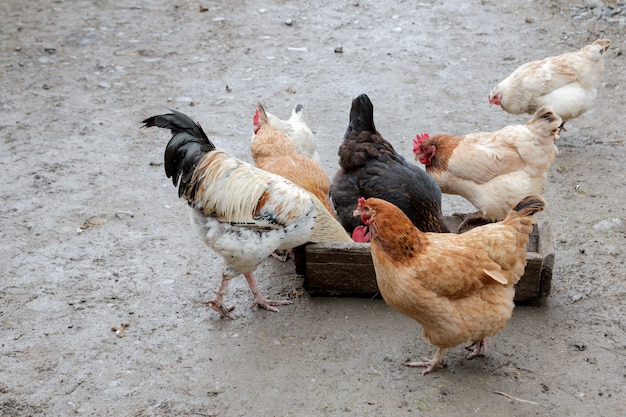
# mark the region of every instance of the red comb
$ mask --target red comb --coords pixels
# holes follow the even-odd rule
[[[420,147],[425,141],[429,139],[429,137],[428,133],[425,133],[421,134],[417,134],[416,137],[413,142],[413,153],[416,154],[418,153]]]
[[[260,116],[260,112],[258,107],[253,118],[253,131],[255,135],[257,134],[261,127]]]
[[[367,200],[363,197],[362,197],[358,199],[358,209],[362,208],[362,206],[365,202]]]

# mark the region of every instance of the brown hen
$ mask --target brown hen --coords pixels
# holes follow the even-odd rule
[[[444,355],[446,350],[466,341],[470,341],[468,358],[487,354],[486,337],[494,335],[505,326],[513,311],[514,286],[524,272],[526,261],[526,247],[532,228],[534,214],[544,209],[546,203],[540,196],[531,196],[523,199],[503,221],[478,227],[463,234],[425,233],[414,227],[405,214],[393,204],[377,198],[361,199],[355,212],[370,229],[372,257],[379,289],[386,303],[401,313],[419,322],[423,326],[426,339],[438,348],[433,359],[407,363],[413,367],[426,367],[422,374],[427,374],[446,365]]]

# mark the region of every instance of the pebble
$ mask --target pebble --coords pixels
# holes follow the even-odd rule
[[[593,228],[600,231],[624,231],[624,224],[620,218],[613,218],[611,219],[606,219],[599,222],[594,225]]]
[[[572,17],[576,19],[587,19],[591,18],[600,19],[610,22],[618,22],[621,24],[625,24],[621,22],[626,22],[624,15],[626,15],[626,8],[620,3],[615,5],[607,4],[600,0],[587,0],[583,6],[570,6],[570,10],[572,10]]]

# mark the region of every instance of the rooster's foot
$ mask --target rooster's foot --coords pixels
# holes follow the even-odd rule
[[[251,308],[258,306],[259,308],[263,308],[269,311],[275,312],[279,312],[279,308],[278,310],[275,306],[289,305],[294,303],[288,300],[270,300],[263,298],[254,301]]]
[[[465,358],[469,360],[479,356],[487,356],[487,343],[485,339],[475,341],[464,348],[471,351]]]
[[[234,306],[226,307],[220,302],[219,302],[215,300],[210,300],[212,301],[207,302],[208,305],[222,317],[220,318],[232,319],[234,318],[229,314],[235,307]]]

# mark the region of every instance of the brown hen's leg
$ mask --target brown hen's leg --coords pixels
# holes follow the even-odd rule
[[[466,227],[470,225],[477,224],[485,224],[490,222],[483,219],[481,212],[475,212],[473,213],[454,213],[453,215],[462,219],[462,220],[457,228],[456,233],[460,233]]]
[[[477,341],[475,341],[464,348],[471,351],[466,357],[467,360],[472,359],[479,356],[487,356],[488,352],[486,339],[482,339]]]
[[[277,312],[280,310],[272,306],[287,305],[292,304],[292,301],[286,300],[278,300],[280,301],[266,299],[260,292],[255,281],[253,276],[252,271],[244,273],[254,297],[252,307],[256,306],[261,307],[270,311]]]
[[[216,293],[216,298],[208,302],[209,306],[215,311],[223,318],[231,319],[232,318],[229,313],[234,309],[234,306],[226,307],[223,306],[223,300],[230,278],[223,275],[221,284],[219,289]]]
[[[431,361],[427,358],[422,358],[422,362],[410,362],[405,364],[406,366],[411,367],[422,367],[427,368],[422,372],[423,376],[428,374],[439,369],[441,369],[447,366],[447,364],[444,359],[444,356],[446,349],[442,348],[438,348],[435,355]]]

